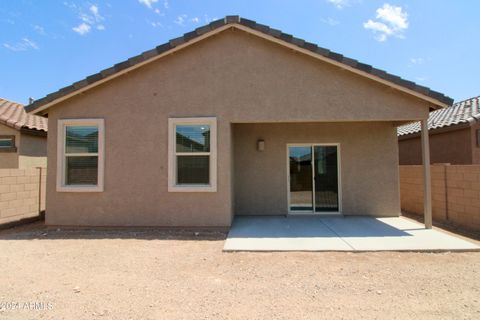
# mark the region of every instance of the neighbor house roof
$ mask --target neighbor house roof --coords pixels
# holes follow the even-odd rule
[[[44,117],[28,114],[26,112],[23,105],[0,98],[0,123],[18,130],[25,129],[35,130],[39,131],[48,132],[48,119]]]
[[[476,121],[480,121],[480,96],[479,96],[455,103],[451,106],[447,108],[436,110],[430,113],[428,120],[428,129],[431,130],[463,124],[467,124],[473,123]],[[420,132],[421,131],[420,122],[413,123],[398,127],[397,131],[399,136],[403,136]]]
[[[428,101],[435,107],[445,107],[452,104],[453,100],[443,94],[373,67],[311,43],[254,21],[234,16],[228,16],[223,19],[217,20],[196,29],[146,52],[128,59],[100,72],[91,75],[80,81],[74,83],[35,101],[26,107],[27,112],[40,112],[59,102],[67,99],[90,88],[107,81],[127,72],[182,48],[229,28],[237,28],[277,43],[285,45],[325,61],[339,66],[343,68],[406,92]]]

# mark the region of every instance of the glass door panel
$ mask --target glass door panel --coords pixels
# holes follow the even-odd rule
[[[338,173],[337,150],[337,146],[313,146],[314,154],[314,186],[315,192],[314,194],[315,212],[334,212],[339,211],[338,196]]]
[[[290,188],[289,192],[290,200],[289,206],[290,211],[309,212],[313,212],[313,192],[312,169],[312,146],[292,146],[288,148],[289,156],[289,170]]]

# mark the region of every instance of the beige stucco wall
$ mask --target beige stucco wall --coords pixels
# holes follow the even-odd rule
[[[250,122],[278,122],[417,119],[428,117],[428,106],[425,102],[314,59],[238,31],[229,30],[155,62],[57,105],[49,110],[47,213],[46,220],[48,224],[78,225],[108,225],[217,226],[230,226],[233,214],[233,188],[231,123]],[[196,116],[216,116],[218,121],[218,193],[167,193],[167,117],[192,117]],[[55,191],[57,132],[57,120],[65,118],[92,118],[104,118],[106,143],[105,191],[101,193],[61,193]],[[392,141],[395,146],[388,150],[387,158],[396,157],[396,143]],[[391,208],[398,203],[398,195],[386,209],[385,214],[391,214]],[[377,195],[363,193],[376,203]],[[385,129],[386,139],[391,139],[391,132]],[[372,179],[367,170],[364,179]],[[392,167],[389,176],[398,169]]]
[[[37,136],[21,133],[21,143],[19,146],[19,168],[46,167],[47,161],[47,136]]]
[[[24,169],[38,167],[46,167],[47,159],[47,140],[46,136],[35,136],[23,133],[0,123],[0,135],[15,135],[15,144],[17,148],[17,152],[0,152],[0,169],[5,169],[9,168],[13,169],[18,168]]]
[[[17,168],[18,168],[19,163],[19,159],[18,148],[20,140],[20,135],[19,131],[2,124],[0,124],[0,135],[14,135],[15,137],[15,143],[17,147],[17,152],[0,152],[0,169]]]
[[[396,129],[392,123],[334,123],[274,124],[240,124],[234,126],[235,174],[235,213],[242,215],[272,215],[287,214],[287,144],[302,143],[340,143],[340,159],[342,199],[343,214],[352,215],[396,216],[400,215],[397,148],[396,143]],[[256,142],[260,139],[265,140],[265,151],[259,152],[256,148]]]
[[[471,128],[471,140],[472,160],[472,164],[480,164],[480,147],[477,143],[477,130],[480,130],[480,122],[478,121],[472,125]]]
[[[462,129],[448,131],[440,133],[430,134],[429,138],[431,163],[472,164],[472,154],[471,129],[467,127]],[[400,165],[417,165],[422,164],[422,157],[420,136],[416,136],[408,139],[399,139],[399,159]]]

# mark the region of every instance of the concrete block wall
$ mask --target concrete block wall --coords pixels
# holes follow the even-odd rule
[[[466,229],[476,231],[480,231],[480,165],[461,165],[435,164],[431,166],[432,190],[432,213],[434,221],[447,222]],[[410,165],[406,166],[400,166],[400,178],[401,208],[405,211],[416,214],[423,215],[423,181],[422,166],[418,165]]]
[[[0,224],[12,222],[27,218],[38,216],[40,212],[45,210],[45,204],[46,168],[30,168],[28,169],[0,169]]]

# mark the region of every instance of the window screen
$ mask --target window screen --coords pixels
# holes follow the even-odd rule
[[[210,184],[210,125],[176,125],[176,131],[175,129],[176,139],[176,184],[181,185],[196,185],[194,184],[206,185]]]
[[[98,126],[65,126],[65,185],[96,185],[98,182]]]

